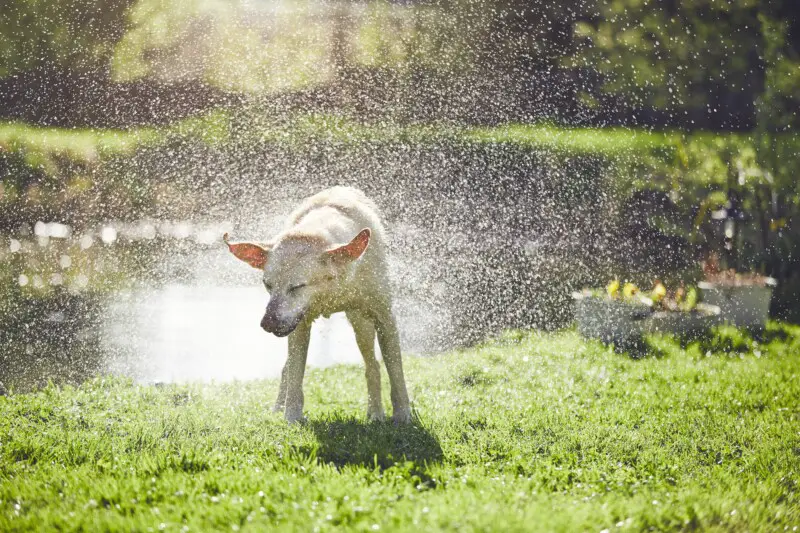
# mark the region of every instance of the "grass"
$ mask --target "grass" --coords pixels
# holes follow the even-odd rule
[[[161,128],[141,127],[124,130],[109,129],[40,127],[18,122],[0,122],[0,152],[60,156],[80,162],[92,162],[104,157],[129,154],[139,147],[170,142],[178,138],[194,138],[210,144],[229,142],[234,125],[240,130],[240,137],[247,142],[273,142],[303,145],[311,139],[345,144],[398,142],[433,143],[438,141],[467,142],[481,144],[515,144],[535,149],[575,155],[592,155],[609,157],[638,155],[652,155],[671,159],[681,141],[697,141],[705,146],[731,139],[737,142],[745,142],[748,136],[737,134],[694,134],[689,136],[675,131],[660,132],[633,128],[594,128],[590,127],[572,128],[543,124],[508,124],[491,127],[459,127],[441,124],[408,125],[386,124],[362,124],[334,114],[299,114],[286,121],[243,123],[225,111],[215,111],[182,120]],[[253,117],[244,117],[245,122]]]
[[[407,374],[417,421],[409,427],[365,423],[366,388],[361,367],[346,366],[310,371],[305,379],[307,424],[288,426],[268,408],[277,388],[274,381],[209,385],[137,386],[119,379],[98,379],[75,389],[50,387],[35,394],[0,397],[0,531],[54,530],[195,531],[269,530],[296,531],[347,529],[362,531],[494,530],[498,531],[705,530],[788,530],[800,525],[800,379],[800,327],[772,323],[760,343],[735,329],[724,329],[708,339],[685,346],[667,337],[652,340],[655,356],[636,361],[571,333],[511,333],[478,347],[431,358],[407,358]]]
[[[93,164],[110,157],[129,156],[139,148],[168,143],[176,138],[194,138],[208,143],[223,140],[227,137],[228,120],[225,114],[220,112],[212,112],[203,116],[187,118],[165,127],[138,127],[127,129],[71,128],[37,126],[18,121],[0,121],[0,154],[9,153],[21,155],[29,166],[36,168],[43,168],[46,172],[56,173],[59,160],[84,164]]]
[[[762,142],[752,134],[740,133],[660,131],[617,127],[599,128],[587,127],[573,128],[544,124],[524,124],[512,123],[490,127],[465,127],[443,124],[419,124],[405,125],[390,123],[364,124],[337,114],[298,114],[278,120],[265,117],[255,109],[237,113],[217,110],[184,119],[163,127],[141,127],[124,130],[81,128],[43,128],[19,122],[0,122],[0,157],[4,153],[19,155],[28,167],[43,170],[48,175],[70,174],[69,163],[94,164],[111,157],[125,157],[142,148],[156,146],[174,146],[182,141],[197,141],[213,146],[232,145],[233,149],[262,144],[275,144],[287,149],[302,149],[312,142],[330,143],[343,148],[361,145],[371,146],[389,143],[402,143],[438,147],[443,143],[477,145],[508,145],[545,153],[569,157],[598,157],[615,163],[621,168],[616,181],[633,186],[652,186],[653,176],[668,177],[672,188],[679,189],[681,184],[721,187],[726,181],[731,165],[755,175],[760,175],[758,142]],[[795,135],[775,135],[773,149],[780,164],[773,170],[782,176],[791,176],[795,171],[794,157],[800,147],[800,139]]]
[[[150,128],[140,128],[129,130],[119,130],[107,129],[42,127],[16,121],[0,122],[0,155],[4,152],[22,154],[30,166],[43,166],[51,158],[61,157],[71,161],[82,163],[92,163],[110,155],[122,155],[131,153],[140,146],[155,142],[158,138],[157,130]]]
[[[641,129],[614,127],[604,128],[570,128],[548,125],[509,124],[490,128],[472,128],[464,131],[463,136],[473,141],[485,143],[512,143],[536,149],[542,149],[573,154],[584,154],[614,156],[656,153],[671,154],[682,135],[676,132],[660,132]]]

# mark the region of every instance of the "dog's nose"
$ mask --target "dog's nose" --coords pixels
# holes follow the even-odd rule
[[[267,332],[275,335],[281,337],[288,335],[294,328],[287,325],[284,321],[280,320],[277,314],[272,310],[268,308],[265,313],[260,323],[261,328]]]
[[[269,315],[267,312],[262,318],[260,323],[260,327],[269,333],[273,333],[275,321],[274,318]]]

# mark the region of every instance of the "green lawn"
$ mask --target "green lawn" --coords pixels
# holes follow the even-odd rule
[[[498,531],[705,530],[789,530],[800,525],[800,328],[772,323],[760,343],[732,329],[684,348],[671,339],[655,339],[653,356],[635,360],[579,338],[575,332],[509,334],[479,347],[430,358],[407,357],[407,376],[418,422],[409,427],[365,423],[366,390],[362,367],[346,366],[310,371],[305,379],[307,424],[288,426],[268,409],[278,386],[272,381],[220,385],[136,386],[121,380],[97,380],[76,389],[51,387],[38,393],[0,398],[0,530],[191,530],[326,530],[342,527],[367,531],[494,530]]]
[[[363,124],[344,116],[329,114],[298,114],[281,120],[264,118],[255,111],[237,114],[227,111],[218,110],[180,120],[162,127],[139,127],[126,130],[82,128],[45,128],[18,122],[0,122],[0,157],[5,153],[18,155],[32,169],[42,170],[50,176],[66,182],[75,171],[69,163],[94,165],[112,157],[125,157],[143,148],[178,144],[188,140],[214,146],[242,147],[276,144],[287,150],[306,148],[310,142],[333,143],[341,148],[388,143],[403,143],[437,148],[444,144],[487,146],[516,146],[526,150],[563,157],[589,157],[603,159],[615,165],[614,181],[626,187],[652,187],[654,176],[679,191],[682,184],[697,187],[721,187],[726,183],[730,168],[735,167],[751,177],[761,176],[764,154],[773,154],[778,187],[787,191],[794,188],[800,137],[792,134],[774,135],[770,151],[759,145],[765,141],[752,133],[655,131],[639,128],[606,127],[567,127],[544,124],[506,124],[490,127],[462,127],[444,124]]]
[[[661,132],[642,129],[617,127],[597,128],[570,128],[546,125],[510,124],[487,128],[471,128],[463,132],[464,138],[483,143],[509,143],[522,145],[537,149],[574,154],[587,154],[613,156],[622,155],[641,155],[653,152],[672,152],[682,136],[679,132],[671,131]]]
[[[239,135],[250,141],[270,141],[302,145],[313,139],[343,143],[384,142],[401,142],[430,143],[444,140],[485,144],[520,144],[531,148],[577,155],[601,155],[608,156],[672,152],[682,135],[675,131],[657,132],[632,128],[570,128],[541,124],[510,124],[493,127],[459,127],[435,124],[423,125],[364,125],[336,115],[298,115],[287,121],[263,124],[258,122],[240,124],[229,114],[219,111],[181,120],[162,128],[140,127],[123,130],[111,129],[42,127],[14,121],[0,121],[0,151],[17,152],[25,154],[50,154],[76,161],[94,161],[102,157],[128,154],[142,146],[165,143],[178,138],[196,138],[211,144],[228,142],[234,126],[240,128]],[[715,137],[727,138],[732,136],[722,134]]]

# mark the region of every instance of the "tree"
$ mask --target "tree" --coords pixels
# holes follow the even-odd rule
[[[75,71],[87,71],[106,68],[116,43],[125,34],[125,14],[135,0],[6,0],[0,13],[0,78],[18,74],[39,68],[57,68]]]
[[[693,128],[708,127],[735,129],[751,129],[756,123],[756,101],[767,92],[775,90],[783,95],[796,94],[800,80],[795,61],[800,45],[800,35],[789,36],[787,19],[791,10],[790,1],[759,2],[755,0],[613,0],[598,4],[598,15],[575,25],[575,36],[586,45],[577,58],[583,64],[600,72],[604,77],[602,91],[605,98],[615,98],[640,114],[653,110],[669,123]]]

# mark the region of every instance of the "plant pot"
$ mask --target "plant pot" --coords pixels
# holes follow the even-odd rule
[[[643,331],[644,321],[652,314],[652,310],[647,306],[587,295],[580,293],[572,293],[575,301],[575,314],[579,332],[585,337],[598,339],[605,343],[612,343],[618,346],[624,347],[636,342],[640,338]]]
[[[703,302],[720,307],[720,317],[722,321],[738,327],[757,329],[763,329],[769,314],[769,307],[775,281],[770,277],[765,285],[732,285],[704,282],[697,284],[702,291]]]
[[[684,338],[696,337],[722,322],[720,307],[703,303],[698,304],[697,309],[690,311],[655,311],[647,305],[626,302],[595,296],[588,292],[572,293],[575,301],[575,313],[578,330],[584,337],[596,339],[626,351],[631,351],[632,355],[641,352],[643,333],[669,333]]]
[[[644,328],[647,333],[669,333],[685,338],[691,338],[702,334],[712,327],[721,323],[721,319],[718,313],[708,311],[702,312],[698,310],[692,311],[659,311],[655,312],[646,321]],[[719,311],[715,307],[713,311]]]

